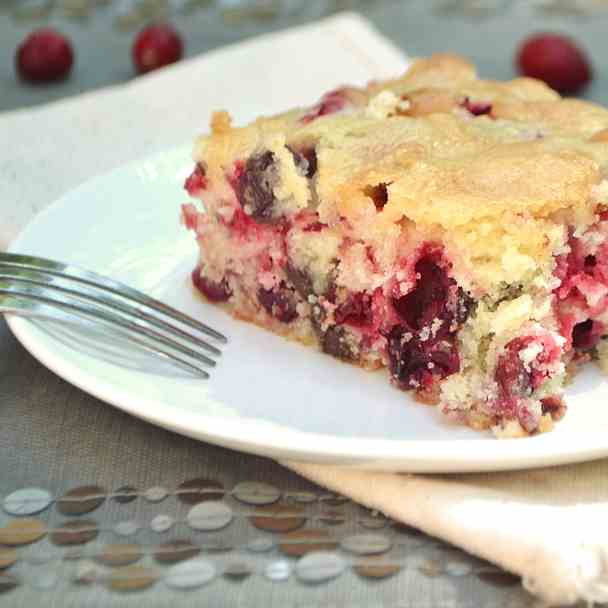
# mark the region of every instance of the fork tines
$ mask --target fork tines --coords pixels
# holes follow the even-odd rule
[[[227,343],[226,337],[212,328],[163,303],[117,281],[78,267],[38,257],[0,252],[0,311],[25,316],[53,318],[62,321],[81,319],[111,327],[129,340],[156,354],[204,377],[209,376],[200,366],[175,355],[175,351],[202,365],[214,366],[216,362],[207,355],[220,356],[221,350],[200,337],[179,327],[175,322],[182,324],[221,343]]]

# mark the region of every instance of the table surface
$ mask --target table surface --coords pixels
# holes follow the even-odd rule
[[[229,489],[243,481],[267,482],[284,491],[309,491],[319,494],[323,491],[269,460],[246,455],[187,439],[137,420],[97,400],[55,376],[30,356],[13,337],[4,321],[0,324],[0,498],[19,488],[44,487],[58,497],[72,487],[96,484],[110,491],[127,484],[141,491],[160,485],[172,490],[185,480],[203,477],[217,481]],[[282,561],[276,549],[254,558],[256,574],[240,584],[223,579],[191,593],[173,591],[161,584],[131,595],[108,590],[103,585],[76,585],[70,581],[79,561],[56,560],[64,554],[45,539],[43,546],[49,559],[34,559],[40,552],[40,543],[18,551],[21,558],[7,573],[17,576],[21,584],[8,592],[0,569],[0,606],[32,606],[44,599],[48,606],[117,606],[128,605],[165,606],[169,600],[185,605],[294,607],[369,606],[410,608],[530,606],[534,603],[521,587],[497,572],[482,577],[450,565],[456,560],[481,573],[487,567],[432,539],[388,526],[385,530],[400,551],[394,558],[402,567],[396,575],[378,582],[358,575],[351,570],[332,582],[311,586],[298,582],[293,576],[286,582],[272,581],[263,575],[264,566]],[[505,79],[513,75],[511,58],[519,40],[528,32],[545,28],[569,32],[585,45],[595,59],[596,79],[586,96],[600,101],[608,91],[608,76],[600,59],[605,49],[606,13],[597,13],[593,18],[534,11],[527,2],[492,2],[503,9],[473,16],[460,12],[463,3],[411,1],[397,2],[352,2],[384,33],[411,55],[422,55],[439,50],[453,50],[473,57],[484,75]],[[129,50],[133,33],[115,29],[110,14],[102,11],[85,21],[70,21],[57,12],[48,19],[70,35],[79,53],[72,79],[53,87],[29,87],[15,80],[11,56],[18,42],[37,22],[16,22],[9,13],[0,13],[0,111],[19,109],[132,78]],[[219,11],[206,9],[172,19],[185,37],[188,56],[249,36],[307,20],[322,13],[319,3],[310,2],[306,10],[273,18],[226,20]],[[109,500],[91,515],[103,530],[124,519],[148,522],[158,513],[184,518],[183,505],[172,496],[158,505],[141,499],[126,506]],[[242,548],[256,533],[244,517],[233,525],[228,541],[217,532],[207,536],[188,530],[186,536],[204,545],[210,537]],[[358,506],[347,504],[333,510],[346,520],[338,526],[324,525],[339,538],[354,532],[362,512]],[[136,541],[146,547],[181,535],[173,529],[163,537],[144,529]],[[52,528],[62,519],[53,507],[38,517]],[[0,527],[15,518],[0,512]],[[210,553],[206,556],[211,562],[220,558]],[[110,542],[105,536],[94,547]]]

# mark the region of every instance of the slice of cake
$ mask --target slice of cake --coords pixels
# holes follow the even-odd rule
[[[368,368],[386,367],[395,386],[439,407],[448,416],[478,429],[492,428],[498,436],[519,436],[548,431],[566,410],[562,395],[566,375],[580,362],[607,355],[608,291],[608,182],[603,179],[608,159],[608,111],[591,103],[563,99],[540,82],[523,78],[506,83],[478,80],[472,65],[455,56],[440,55],[416,62],[402,78],[357,89],[346,87],[327,93],[317,105],[258,120],[244,128],[233,127],[227,112],[214,114],[211,135],[198,140],[194,154],[196,166],[185,186],[191,196],[203,202],[201,211],[191,202],[182,207],[183,222],[196,234],[201,259],[191,278],[206,299],[224,305],[232,314],[283,335],[310,344],[335,357]]]

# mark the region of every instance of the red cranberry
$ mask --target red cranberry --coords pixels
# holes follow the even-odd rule
[[[340,111],[346,104],[346,99],[342,90],[336,90],[335,91],[331,91],[323,96],[320,102],[305,115],[302,117],[301,122],[305,124],[309,123],[319,117],[331,114]]]
[[[420,258],[415,267],[417,278],[416,286],[405,296],[393,299],[393,305],[397,314],[404,322],[393,327],[387,336],[389,361],[392,379],[400,388],[429,390],[435,378],[441,379],[459,371],[460,363],[456,342],[456,332],[466,320],[474,307],[474,302],[438,264],[438,254],[430,253]],[[436,321],[442,321],[439,326],[435,327]]]
[[[238,206],[234,211],[232,218],[227,224],[235,235],[244,239],[250,236],[255,236],[258,225]],[[220,221],[224,222],[223,218],[220,217]]]
[[[73,64],[73,52],[70,42],[61,34],[50,28],[44,28],[31,33],[18,48],[15,57],[16,67],[19,74],[24,80],[35,83],[48,82],[63,79],[68,75]]]
[[[594,268],[597,264],[597,260],[595,255],[587,255],[584,261],[584,265],[587,273],[590,269]]]
[[[557,91],[563,94],[574,94],[584,87],[592,78],[592,68],[585,54],[570,38],[561,35],[548,33],[535,35],[525,40],[518,52],[517,63],[520,72],[526,76],[540,79]]]
[[[283,323],[289,323],[295,320],[299,316],[296,309],[297,301],[294,291],[283,284],[271,290],[260,288],[258,292],[258,300],[265,310],[271,315]]]
[[[532,338],[516,338],[507,344],[505,351],[499,358],[495,373],[495,378],[505,401],[510,403],[514,398],[530,395],[532,392],[532,374],[526,370],[524,364],[519,355],[521,350],[525,349],[532,341]]]
[[[245,162],[242,160],[237,160],[234,164],[232,172],[226,175],[227,179],[234,189],[237,189],[240,180],[245,170]]]
[[[542,385],[544,381],[553,374],[548,368],[556,363],[561,355],[561,347],[548,335],[540,336],[527,336],[515,338],[506,345],[504,351],[499,357],[495,373],[495,378],[499,388],[503,409],[509,409],[514,408],[519,404],[521,399],[529,396]],[[520,354],[524,349],[528,348],[532,343],[541,347],[540,352],[534,357],[533,361],[526,363],[521,359]]]
[[[317,221],[310,224],[309,224],[302,229],[303,232],[320,232],[324,229],[327,228],[327,224],[325,224]]]
[[[403,389],[413,389],[428,388],[432,383],[435,377],[443,378],[459,371],[460,363],[456,346],[453,341],[443,340],[429,340],[423,341],[406,327],[401,324],[393,328],[388,337],[388,348],[391,376],[394,382]]]
[[[440,343],[438,348],[434,348],[429,355],[434,365],[434,374],[438,375],[442,378],[458,372],[460,369],[460,360],[456,345],[452,342],[445,341]]]
[[[198,222],[198,213],[194,205],[190,203],[185,203],[187,204],[182,205],[182,216],[184,224],[188,230],[196,230]]]
[[[229,285],[225,278],[220,281],[222,282],[215,282],[201,275],[199,266],[192,273],[191,277],[194,285],[207,299],[213,302],[223,302],[228,300],[232,294]]]
[[[183,45],[179,34],[168,24],[150,25],[140,32],[136,38],[132,48],[132,56],[135,67],[138,73],[142,74],[165,66],[176,62],[182,58],[183,50]]]
[[[397,313],[412,330],[418,330],[425,326],[430,325],[435,319],[448,320],[449,314],[447,310],[448,292],[450,281],[446,273],[431,257],[427,256],[420,259],[415,266],[415,271],[418,277],[416,287],[404,296],[392,300]]]
[[[329,94],[324,97],[319,107],[318,111],[317,116],[322,116],[334,113],[340,110],[344,107],[345,103],[345,99],[339,90]]]
[[[356,326],[362,326],[371,324],[373,319],[372,310],[372,295],[361,292],[350,295],[345,302],[339,305],[335,312],[335,319],[337,324],[348,324]]]
[[[196,196],[200,191],[205,189],[207,185],[207,181],[204,168],[199,162],[196,166],[192,174],[185,180],[184,187],[187,192],[192,196]]]
[[[491,114],[492,108],[492,104],[485,102],[471,102],[467,96],[461,105],[474,116],[478,116],[487,115]]]
[[[594,348],[599,341],[603,333],[603,325],[599,322],[595,322],[590,319],[577,324],[573,327],[572,334],[572,344],[575,349],[584,350],[588,350]]]

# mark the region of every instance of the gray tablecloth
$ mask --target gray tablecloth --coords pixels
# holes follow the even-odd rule
[[[0,497],[16,489],[38,486],[52,490],[56,496],[73,487],[95,483],[111,491],[127,484],[141,490],[160,485],[172,490],[185,480],[202,477],[217,480],[229,489],[241,481],[264,481],[284,490],[321,492],[318,488],[271,461],[200,443],[139,421],[76,389],[44,368],[18,344],[2,320],[0,330]],[[402,572],[386,580],[370,582],[349,571],[335,581],[315,586],[302,584],[292,578],[287,582],[270,582],[259,573],[240,583],[218,579],[205,588],[189,592],[172,591],[159,583],[148,590],[121,594],[100,586],[77,586],[70,580],[78,566],[76,562],[54,561],[39,565],[19,561],[11,570],[22,580],[19,587],[0,595],[0,606],[135,606],[161,607],[174,600],[180,606],[315,608],[369,608],[516,607],[532,606],[530,598],[521,587],[484,581],[474,576],[452,576],[420,570],[421,558],[448,565],[452,552],[445,546],[420,536],[404,554]],[[130,505],[106,504],[90,515],[101,527],[111,527],[115,522],[133,519],[148,521],[157,513],[177,514],[179,506],[172,496],[159,505],[139,501]],[[137,542],[148,546],[170,538],[192,538],[192,531],[161,536],[139,532]],[[230,538],[238,545],[256,537],[246,522],[235,522]],[[60,579],[52,590],[42,591],[36,588],[36,579],[49,571],[58,573]],[[64,552],[45,540],[30,547],[26,555],[47,551],[58,557]],[[52,509],[40,517],[52,528],[64,519]],[[260,570],[266,562],[279,559],[275,553],[252,558]],[[344,537],[353,527],[348,522],[330,531]],[[360,508],[354,505],[345,509],[346,518],[354,518]],[[121,541],[108,532],[101,543]],[[13,518],[0,513],[0,526]]]

